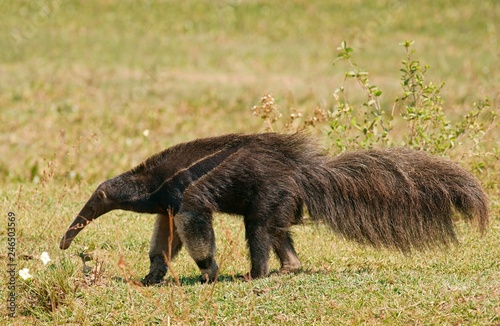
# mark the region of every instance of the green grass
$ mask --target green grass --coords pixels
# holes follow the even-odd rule
[[[296,275],[272,275],[268,278],[247,283],[237,278],[248,269],[242,222],[238,217],[218,216],[215,226],[221,275],[215,285],[198,285],[198,271],[194,263],[184,251],[175,261],[174,268],[182,286],[178,287],[171,273],[162,287],[143,288],[134,284],[147,273],[148,263],[147,255],[149,234],[152,228],[152,217],[122,212],[111,213],[97,220],[78,237],[69,251],[60,253],[56,245],[66,225],[62,225],[76,208],[74,203],[64,203],[55,200],[21,205],[12,209],[19,213],[19,253],[34,255],[33,259],[19,261],[20,267],[29,267],[34,279],[27,281],[18,280],[20,323],[34,322],[51,323],[111,324],[115,323],[134,324],[165,322],[169,317],[173,324],[185,323],[234,324],[350,324],[354,323],[425,324],[498,324],[498,298],[500,294],[499,223],[495,218],[490,232],[482,238],[469,226],[459,223],[461,245],[448,250],[419,253],[406,257],[396,253],[375,250],[348,243],[330,234],[326,228],[307,223],[294,229],[296,246],[303,263],[303,269]],[[85,276],[79,255],[87,246],[92,249],[92,260],[86,264],[92,267],[102,263],[102,270],[97,275]],[[48,251],[54,262],[45,267],[37,257],[43,251]],[[92,189],[84,188],[75,192],[75,196],[84,196]],[[20,197],[39,198],[36,192],[26,192]],[[64,197],[63,190],[52,189],[56,198]],[[278,262],[273,260],[270,268],[277,271]],[[95,284],[90,283],[93,276],[97,276]],[[52,310],[54,301],[58,308]]]
[[[184,250],[173,264],[181,286],[170,273],[165,286],[145,288],[135,285],[147,272],[149,240],[154,218],[150,216],[118,211],[107,214],[85,229],[67,252],[58,250],[60,237],[95,187],[102,181],[131,168],[149,156],[173,144],[190,139],[232,132],[256,132],[265,129],[261,120],[252,116],[251,109],[264,94],[272,93],[283,112],[292,107],[310,113],[317,105],[329,110],[335,103],[332,92],[344,82],[343,66],[333,66],[342,39],[355,49],[355,62],[370,72],[370,82],[382,89],[381,106],[388,110],[400,91],[401,61],[406,55],[398,43],[405,39],[415,41],[416,56],[430,67],[427,77],[436,83],[447,81],[442,93],[447,116],[456,120],[477,102],[488,96],[493,110],[500,109],[498,45],[500,7],[496,1],[431,1],[409,2],[387,1],[144,1],[45,1],[37,2],[0,0],[0,213],[5,224],[0,229],[0,242],[6,247],[7,212],[16,212],[18,269],[29,267],[34,278],[17,281],[18,318],[6,319],[2,304],[2,324],[153,324],[157,323],[230,325],[253,324],[449,324],[500,324],[500,236],[499,163],[492,158],[483,166],[465,159],[460,162],[479,177],[489,195],[492,221],[489,231],[483,238],[469,226],[458,223],[461,245],[446,250],[416,253],[410,257],[363,247],[338,239],[322,226],[305,225],[294,228],[296,246],[304,267],[298,275],[272,275],[265,279],[245,283],[237,278],[249,269],[241,218],[217,215],[215,226],[221,277],[215,285],[199,285],[197,267]],[[349,80],[346,85],[347,96],[354,103],[362,103],[364,95]],[[86,250],[93,256],[88,265],[101,269],[85,274],[79,254]],[[493,129],[482,146],[490,150],[499,144],[499,131]],[[1,273],[1,298],[7,295],[7,274]],[[44,266],[38,258],[45,250],[54,261]],[[312,132],[326,139],[324,125]],[[276,271],[279,263],[273,259],[271,268]],[[1,261],[8,263],[2,247]]]

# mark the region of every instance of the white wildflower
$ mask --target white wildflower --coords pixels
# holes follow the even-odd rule
[[[32,276],[29,272],[29,269],[28,268],[24,268],[20,270],[19,269],[19,273],[20,277],[24,279],[25,280],[30,279],[28,278],[32,278]]]
[[[52,258],[50,258],[48,253],[46,252],[42,252],[41,256],[40,257],[40,258],[42,261],[44,265],[45,265],[52,260],[50,259]]]

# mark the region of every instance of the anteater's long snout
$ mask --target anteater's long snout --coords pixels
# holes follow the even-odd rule
[[[91,222],[95,219],[104,214],[108,212],[112,209],[109,201],[106,197],[105,193],[98,189],[91,197],[71,224],[62,238],[60,242],[60,249],[67,249],[71,244],[74,238]]]
[[[67,249],[70,245],[73,240],[84,227],[92,221],[92,219],[88,219],[83,216],[79,214],[75,219],[66,232],[62,238],[60,242],[60,248],[63,249]]]

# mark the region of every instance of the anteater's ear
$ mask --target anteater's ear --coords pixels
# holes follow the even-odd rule
[[[97,196],[98,194],[98,198],[102,199],[106,199],[107,197],[106,193],[102,190],[99,190]]]

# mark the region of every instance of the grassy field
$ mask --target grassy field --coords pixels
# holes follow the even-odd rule
[[[353,60],[369,72],[370,81],[384,91],[379,101],[387,113],[401,90],[401,62],[406,56],[399,42],[414,39],[415,56],[430,67],[426,77],[435,83],[447,82],[441,93],[446,114],[453,122],[472,108],[474,103],[489,98],[490,110],[500,113],[499,25],[500,5],[497,1],[304,1],[76,1],[0,1],[0,213],[2,217],[0,260],[8,265],[7,229],[9,212],[15,213],[17,269],[28,268],[34,277],[25,281],[17,277],[17,318],[8,318],[5,300],[1,308],[2,324],[144,325],[149,324],[186,324],[241,325],[268,324],[335,325],[339,324],[500,325],[500,197],[499,128],[492,123],[483,138],[474,138],[447,154],[475,173],[484,185],[490,199],[491,226],[483,238],[469,225],[458,223],[461,245],[442,251],[435,250],[408,256],[364,247],[337,238],[324,227],[307,223],[294,229],[296,246],[304,268],[296,275],[272,275],[268,278],[245,283],[237,277],[249,269],[241,218],[217,215],[215,228],[221,275],[217,284],[198,285],[198,268],[184,250],[177,258],[164,286],[143,288],[137,284],[147,274],[149,241],[154,217],[115,210],[102,217],[84,230],[67,252],[58,250],[59,239],[98,183],[135,166],[149,156],[180,141],[232,132],[263,132],[265,125],[251,110],[264,94],[272,94],[283,113],[293,108],[308,113],[319,107],[328,110],[335,106],[334,90],[344,84],[348,98],[362,109],[363,93],[353,80],[344,82],[346,66],[334,64],[342,40],[354,49]],[[327,136],[327,124],[309,131],[327,142],[338,135]],[[2,299],[8,297],[8,273],[0,274]],[[484,154],[468,160],[469,144],[481,140],[474,149]],[[47,251],[52,260],[45,266],[38,257]],[[86,271],[80,255],[89,253],[90,260]],[[273,259],[271,269],[276,272],[280,263]],[[400,126],[395,135],[406,132]]]

